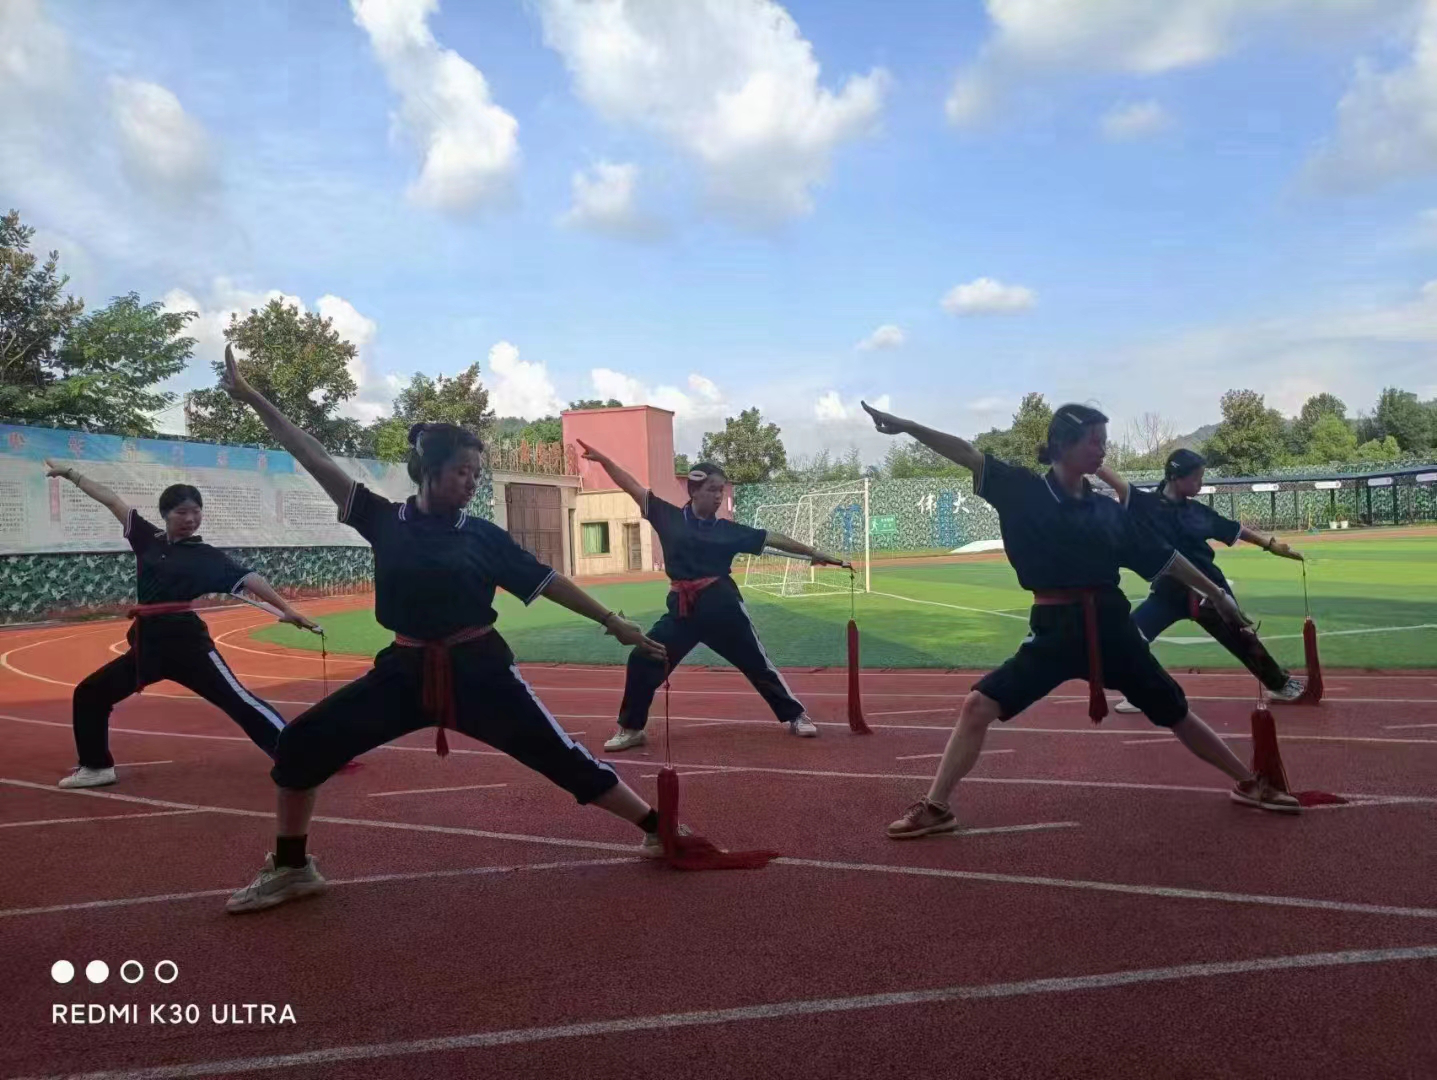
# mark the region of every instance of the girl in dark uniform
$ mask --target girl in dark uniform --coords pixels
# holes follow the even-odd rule
[[[520,548],[504,529],[466,513],[480,476],[482,443],[471,431],[449,424],[415,424],[410,433],[409,473],[420,489],[404,503],[394,503],[348,477],[314,438],[295,426],[244,380],[227,348],[224,386],[235,399],[252,407],[276,439],[307,469],[340,508],[340,519],[371,542],[375,564],[375,617],[395,635],[394,643],[377,654],[373,669],[297,717],[279,740],[272,777],[279,788],[276,847],[255,881],[232,895],[227,906],[232,913],[255,911],[323,891],[325,884],[305,846],[317,788],[352,758],[421,728],[438,725],[438,752],[446,754],[445,728],[451,726],[502,751],[569,791],[580,804],[593,803],[641,827],[644,855],[662,856],[657,813],[567,734],[521,676],[509,647],[495,630],[494,591],[501,587],[527,604],[541,595],[602,625],[624,645],[635,645],[661,658],[664,650],[632,623],[610,612],[569,581]]]
[[[973,472],[976,492],[997,510],[1006,553],[1022,587],[1034,593],[1029,636],[1011,659],[979,681],[967,696],[927,796],[889,826],[889,836],[899,840],[955,830],[957,823],[947,801],[954,786],[976,763],[990,723],[1013,718],[1067,680],[1086,677],[1090,686],[1089,715],[1097,722],[1107,711],[1104,685],[1120,690],[1158,726],[1169,728],[1190,751],[1234,779],[1233,800],[1265,809],[1298,812],[1298,802],[1251,772],[1204,722],[1190,711],[1183,691],[1154,658],[1132,620],[1130,606],[1119,586],[1122,565],[1152,579],[1166,573],[1205,597],[1225,620],[1239,626],[1244,620],[1234,600],[1179,553],[1139,527],[1116,501],[1095,493],[1085,478],[1103,463],[1106,441],[1106,416],[1084,405],[1063,405],[1055,413],[1039,460],[1052,466],[1044,477],[979,452],[965,440],[865,407],[881,433],[908,435]]]
[[[666,663],[635,652],[630,656],[616,733],[605,743],[605,751],[617,752],[646,744],[645,728],[652,699],[670,671],[698,644],[705,644],[744,674],[789,731],[799,737],[815,737],[819,731],[765,652],[730,572],[733,558],[742,553],[757,555],[767,546],[809,558],[816,565],[849,566],[844,562],[777,533],[751,528],[717,516],[725,488],[725,476],[718,466],[701,462],[688,476],[689,502],[681,509],[655,495],[606,455],[579,440],[585,458],[601,465],[618,486],[635,499],[659,538],[671,586],[666,613],[648,632],[666,647]]]
[[[1100,468],[1095,475],[1113,487],[1120,501],[1143,526],[1152,529],[1158,537],[1178,550],[1204,574],[1231,596],[1232,589],[1216,563],[1209,540],[1217,540],[1230,547],[1243,540],[1261,547],[1272,554],[1301,561],[1303,557],[1276,537],[1259,533],[1223,516],[1194,498],[1203,486],[1205,460],[1192,450],[1178,449],[1167,458],[1164,481],[1154,493],[1138,489],[1107,467]],[[1177,621],[1192,618],[1260,680],[1274,701],[1291,702],[1302,696],[1306,681],[1291,677],[1268,652],[1251,629],[1237,630],[1224,621],[1209,604],[1198,602],[1198,597],[1168,576],[1154,580],[1150,594],[1132,615],[1144,638],[1150,643]],[[1125,700],[1114,707],[1120,713],[1138,713],[1137,707]]]
[[[79,766],[58,784],[63,788],[88,788],[116,783],[114,761],[108,747],[108,720],[114,706],[147,685],[167,679],[184,686],[227,713],[265,753],[272,757],[285,720],[269,705],[245,689],[220,656],[203,620],[184,606],[206,594],[250,592],[284,613],[280,621],[304,628],[315,626],[280,597],[261,576],[241,566],[221,551],[203,542],[197,532],[202,520],[202,496],[194,486],[176,483],[163,491],[158,504],[163,530],[146,520],[107,487],[47,459],[47,476],[64,478],[111,511],[124,527],[124,535],[137,557],[137,612],[127,635],[131,648],[78,683],[73,696],[73,724]],[[145,606],[162,605],[162,610],[146,613]]]

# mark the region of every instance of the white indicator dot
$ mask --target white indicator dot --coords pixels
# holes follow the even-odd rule
[[[51,972],[52,979],[56,982],[61,984],[68,983],[74,978],[75,972],[73,964],[66,960],[59,960],[52,965]]]
[[[86,976],[91,983],[96,984],[103,983],[108,977],[110,972],[107,963],[101,960],[93,960],[87,966],[85,970]]]

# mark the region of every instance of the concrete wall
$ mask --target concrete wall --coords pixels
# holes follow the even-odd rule
[[[625,492],[615,491],[581,492],[577,498],[573,541],[577,562],[577,573],[581,575],[619,574],[629,570],[625,545],[625,525],[639,525],[642,571],[655,569],[654,557],[657,545],[652,528],[641,519],[639,506]],[[582,534],[585,523],[607,522],[610,550],[606,555],[584,555]]]

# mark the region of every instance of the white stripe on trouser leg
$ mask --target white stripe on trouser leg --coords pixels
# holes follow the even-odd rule
[[[740,599],[739,606],[747,622],[748,628],[753,637],[755,644],[768,672],[775,678],[786,694],[803,708],[802,704],[797,698],[778,669],[769,658],[744,603]]]
[[[562,741],[570,749],[577,750],[597,766],[610,774],[617,776],[616,771],[609,764],[597,761],[583,745],[575,743],[555,718],[524,678],[516,666],[511,665],[510,672],[524,688],[539,710]]]
[[[275,728],[283,730],[286,724],[283,718],[268,706],[248,692],[236,678],[216,651],[210,650],[209,656],[214,664],[237,695],[247,704],[271,723]]]

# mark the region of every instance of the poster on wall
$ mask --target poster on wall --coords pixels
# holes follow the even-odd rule
[[[203,539],[222,547],[367,546],[355,531],[338,523],[335,504],[288,453],[196,442],[141,439],[23,426],[0,425],[0,555],[57,552],[92,552],[129,550],[113,515],[66,480],[45,477],[44,460],[48,458],[111,488],[117,495],[158,525],[158,494],[172,483],[189,483],[200,489],[204,502]],[[414,491],[403,466],[366,459],[335,458],[342,469],[375,491],[399,502]]]

